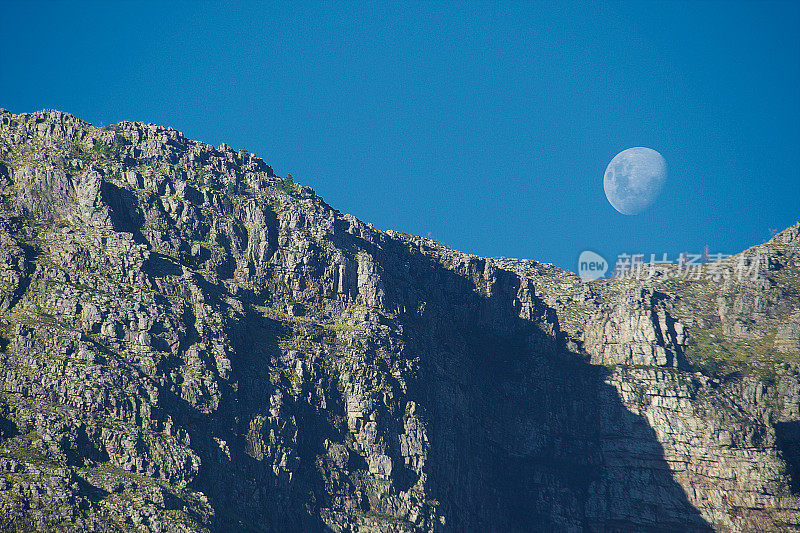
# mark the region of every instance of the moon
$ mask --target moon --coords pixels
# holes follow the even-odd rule
[[[607,199],[618,212],[627,215],[634,215],[640,213],[652,204],[659,194],[666,180],[666,161],[660,153],[653,149],[642,147],[634,147],[625,150],[616,155],[607,166],[604,176],[604,189]]]

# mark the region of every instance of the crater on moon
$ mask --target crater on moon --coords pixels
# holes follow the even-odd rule
[[[609,164],[604,175],[604,189],[606,196],[613,207],[622,214],[633,215],[641,212],[652,204],[660,192],[666,180],[666,162],[659,152],[649,148],[641,147],[633,147],[625,150],[616,155]]]

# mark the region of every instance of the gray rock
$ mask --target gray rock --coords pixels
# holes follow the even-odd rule
[[[331,208],[308,187],[288,184],[251,153],[191,141],[173,129],[130,121],[98,129],[58,110],[16,115],[0,112],[0,194],[0,323],[0,530],[11,522],[32,530],[101,531],[135,527],[143,531],[228,531],[260,527],[290,531],[638,530],[750,531],[800,528],[799,472],[800,418],[796,279],[800,279],[800,224],[740,256],[765,267],[754,279],[723,278],[678,283],[667,269],[645,281],[607,280],[586,283],[574,275],[535,261],[479,257],[455,251],[433,240],[375,228]]]

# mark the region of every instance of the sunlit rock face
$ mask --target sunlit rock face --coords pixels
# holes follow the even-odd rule
[[[798,378],[798,225],[738,257],[763,267],[752,277],[680,279],[666,267],[647,279],[586,280],[537,261],[475,257],[420,237],[376,229],[330,207],[309,188],[275,176],[269,166],[248,152],[191,141],[173,129],[134,122],[98,129],[60,111],[31,113],[0,117],[0,530],[83,531],[460,531],[599,530],[726,531],[783,530],[799,527],[800,385]]]

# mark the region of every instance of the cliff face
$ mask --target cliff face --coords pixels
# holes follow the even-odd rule
[[[724,263],[748,276],[718,275],[709,264],[697,279],[683,279],[666,266],[644,279],[584,281],[547,264],[466,255],[427,239],[373,228],[328,206],[308,188],[274,176],[271,168],[249,153],[187,140],[176,130],[133,122],[99,129],[56,110],[28,114],[0,113],[0,523],[0,530],[128,531],[332,530],[336,531],[591,530],[737,531],[800,529],[800,263],[800,225]]]

